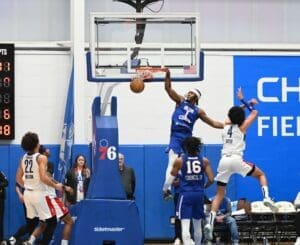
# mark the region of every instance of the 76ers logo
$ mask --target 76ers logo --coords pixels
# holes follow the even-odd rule
[[[113,160],[117,158],[117,150],[116,146],[110,146],[108,140],[106,139],[101,139],[99,142],[99,151],[100,155],[99,156],[99,160],[103,160],[107,159],[109,160]]]

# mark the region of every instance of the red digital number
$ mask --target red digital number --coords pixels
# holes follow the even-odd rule
[[[4,124],[6,125],[0,125],[0,135],[10,136],[9,135],[11,134],[10,125]]]
[[[3,117],[5,120],[9,120],[11,117],[11,115],[9,109],[7,108],[8,109],[4,109],[3,112]]]

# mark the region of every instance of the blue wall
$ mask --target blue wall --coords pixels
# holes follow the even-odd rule
[[[140,218],[146,239],[169,238],[173,238],[173,226],[169,224],[169,217],[173,215],[173,202],[165,202],[162,198],[162,189],[167,161],[167,155],[165,152],[166,145],[122,145],[118,148],[125,156],[125,161],[129,166],[134,167],[137,181],[136,188],[136,201],[140,214]],[[6,205],[4,227],[4,235],[7,237],[15,232],[20,225],[24,223],[24,218],[22,206],[18,200],[15,190],[15,175],[19,159],[23,156],[23,151],[19,145],[0,145],[1,164],[1,168],[5,173],[9,180],[8,194],[5,205]],[[210,158],[212,165],[216,166],[219,158],[220,146],[216,145],[205,146],[203,151],[206,156]],[[91,163],[89,146],[85,145],[73,145],[72,158],[73,160],[77,154],[82,153],[87,156],[88,162]],[[51,151],[50,161],[58,164],[59,145],[47,145]],[[213,187],[208,190],[208,196],[214,195],[215,188]],[[231,192],[233,198],[235,193]]]
[[[299,147],[300,127],[299,107],[300,103],[300,72],[299,68],[300,56],[276,56],[268,55],[266,56],[234,56],[234,92],[241,86],[244,91],[246,100],[252,98],[257,98],[259,103],[256,107],[259,112],[258,118],[247,131],[247,149],[245,153],[245,159],[251,161],[264,170],[267,176],[270,188],[270,195],[277,200],[294,200],[296,195],[300,190],[300,167],[299,163],[300,155]],[[256,199],[261,197],[261,193],[253,190],[258,190],[258,182],[248,178],[245,182],[239,178],[237,180],[237,192],[249,196],[250,199]],[[235,105],[240,103],[235,97]]]
[[[136,201],[140,214],[140,218],[144,232],[145,239],[160,239],[173,238],[173,226],[169,224],[169,217],[173,215],[173,202],[165,202],[162,198],[162,188],[167,160],[167,155],[165,152],[166,145],[122,145],[118,148],[125,156],[125,162],[135,170],[137,180],[136,191]],[[19,145],[0,145],[1,165],[1,169],[6,173],[9,180],[8,195],[6,201],[5,222],[4,220],[5,238],[13,234],[24,221],[22,205],[20,205],[15,192],[15,174],[18,162],[23,153]],[[261,199],[261,193],[257,183],[252,183],[253,180],[243,179],[238,176],[233,176],[229,184],[228,193],[229,197],[233,200],[242,197],[250,197],[254,193],[258,193]],[[203,149],[204,155],[209,158],[215,173],[220,154],[220,145],[206,145]],[[72,160],[78,153],[84,153],[90,160],[90,151],[88,145],[73,145]],[[58,162],[59,145],[47,145],[50,149],[52,153],[50,160],[56,163]],[[216,186],[215,184],[207,190],[207,195],[212,197],[215,193]],[[281,188],[281,182],[275,182],[271,189]],[[272,176],[273,173],[277,174],[277,169],[269,169],[268,174]],[[284,195],[280,195],[279,199],[286,200]],[[296,192],[292,195],[296,197]],[[286,196],[289,197],[287,192]]]

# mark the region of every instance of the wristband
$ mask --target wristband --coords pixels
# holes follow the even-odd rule
[[[250,104],[249,104],[243,99],[239,100],[243,103],[241,104],[244,104],[247,109],[251,112],[254,108],[254,106]]]

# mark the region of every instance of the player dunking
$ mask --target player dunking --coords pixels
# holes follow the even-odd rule
[[[168,191],[169,188],[178,174],[180,179],[180,189],[178,201],[176,209],[176,214],[181,221],[182,233],[182,239],[184,244],[193,244],[190,235],[190,220],[193,219],[195,245],[201,245],[202,236],[201,219],[205,217],[204,212],[204,188],[206,188],[212,184],[214,176],[208,159],[202,156],[200,152],[201,146],[202,144],[200,139],[195,137],[188,137],[183,142],[184,154],[180,157],[176,159],[172,168],[170,176],[167,179],[163,188],[164,196],[170,195]],[[205,184],[206,177],[207,176],[208,180]]]
[[[27,214],[27,218],[31,220],[28,222],[34,222],[34,218],[37,217],[42,221],[46,222],[46,228],[44,232],[44,238],[45,244],[49,244],[55,229],[57,222],[55,214],[55,210],[49,205],[50,201],[46,191],[45,184],[54,188],[59,191],[63,191],[63,186],[61,183],[57,183],[53,182],[51,178],[46,174],[47,166],[47,157],[39,153],[39,139],[37,133],[27,132],[23,137],[21,143],[22,147],[26,152],[20,162],[16,175],[16,182],[21,186],[25,188],[24,195],[24,201],[26,208]]]
[[[243,153],[245,149],[245,136],[247,128],[257,119],[258,111],[253,107],[258,103],[256,99],[251,99],[248,104],[244,99],[241,87],[239,88],[237,94],[238,99],[243,103],[243,107],[237,106],[233,106],[228,113],[229,121],[225,124],[222,135],[223,146],[221,154],[222,155],[218,166],[218,173],[215,179],[217,182],[217,192],[212,204],[211,211],[204,229],[205,236],[208,241],[212,240],[212,235],[214,220],[216,216],[216,213],[222,200],[225,196],[226,186],[232,174],[237,173],[243,176],[252,176],[258,180],[262,188],[265,206],[270,207],[272,211],[276,211],[276,207],[270,198],[268,188],[267,179],[263,171],[253,164],[243,160]],[[246,119],[244,109],[247,108],[250,112]]]
[[[168,165],[166,170],[165,177],[167,179],[173,166],[174,160],[183,152],[182,147],[182,143],[185,138],[192,136],[193,127],[197,119],[201,118],[201,120],[212,127],[217,128],[223,128],[223,123],[214,120],[209,117],[203,109],[198,107],[198,102],[201,96],[200,90],[196,89],[192,89],[184,96],[180,95],[172,88],[171,84],[170,71],[166,67],[165,83],[165,89],[170,98],[176,103],[176,106],[172,116],[170,138],[168,149],[169,158]]]

